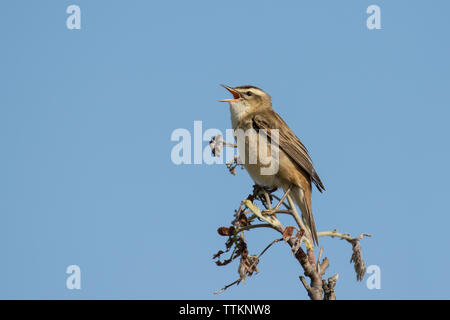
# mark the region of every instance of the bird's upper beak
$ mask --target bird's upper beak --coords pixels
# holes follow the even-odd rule
[[[233,94],[233,99],[227,99],[219,100],[219,102],[233,102],[238,100],[242,97],[241,96],[237,91],[230,87],[222,84],[220,85],[222,86],[226,89],[231,93]]]

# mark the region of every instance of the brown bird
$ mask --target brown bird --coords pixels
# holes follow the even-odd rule
[[[233,88],[221,85],[233,94],[233,99],[220,100],[229,103],[230,107],[232,125],[237,143],[240,158],[244,167],[257,185],[269,187],[283,188],[286,192],[290,187],[290,195],[301,210],[303,219],[311,234],[314,242],[319,243],[311,205],[312,182],[321,193],[325,188],[314,168],[313,163],[306,148],[283,120],[272,108],[271,96],[260,88],[247,85]],[[271,166],[278,169],[268,174],[262,171]],[[244,138],[236,133],[245,131]],[[273,147],[277,148],[275,154]]]

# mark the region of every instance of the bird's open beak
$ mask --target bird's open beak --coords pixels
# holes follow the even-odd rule
[[[237,91],[232,88],[222,84],[220,85],[222,86],[226,89],[231,93],[233,94],[233,99],[227,99],[219,100],[219,102],[233,102],[238,100],[242,97],[241,96]]]

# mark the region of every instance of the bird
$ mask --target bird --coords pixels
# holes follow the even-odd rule
[[[308,150],[280,116],[273,109],[271,95],[256,86],[248,85],[232,87],[221,84],[233,95],[233,99],[218,100],[229,103],[232,127],[235,134],[239,156],[244,167],[254,182],[261,187],[276,188],[282,188],[286,193],[288,189],[294,201],[301,211],[303,220],[311,234],[314,244],[318,244],[318,237],[311,204],[312,184],[321,192],[325,191],[325,187],[315,169]],[[267,143],[267,147],[277,147],[278,157],[278,170],[270,174],[262,174],[262,168],[267,167],[268,163],[257,146],[264,146],[262,142]],[[236,133],[240,128],[245,134],[244,139],[239,139]],[[268,150],[267,156],[274,159],[274,153]],[[255,159],[257,161],[249,161]]]

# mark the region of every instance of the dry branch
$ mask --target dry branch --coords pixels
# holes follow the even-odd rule
[[[268,189],[255,185],[252,193],[243,201],[235,212],[233,220],[230,227],[222,227],[218,229],[218,234],[229,237],[225,243],[226,251],[221,250],[213,256],[218,266],[226,265],[240,257],[240,262],[238,268],[239,278],[215,293],[220,294],[232,286],[244,282],[246,278],[258,272],[257,266],[262,255],[274,244],[284,240],[291,248],[292,253],[303,269],[303,274],[299,277],[310,298],[314,300],[336,300],[335,289],[338,278],[338,273],[325,280],[323,278],[330,263],[327,257],[322,259],[324,248],[321,247],[316,261],[312,237],[310,231],[305,225],[292,199],[289,194],[290,188],[280,197],[274,194],[277,189]],[[364,237],[370,237],[370,234],[363,234],[354,238],[349,235],[335,230],[317,233],[319,237],[328,236],[345,240],[352,244],[352,254],[350,262],[354,263],[357,280],[362,281],[366,271],[365,263],[362,257],[360,242]],[[259,255],[250,255],[244,233],[248,231],[263,228],[270,228],[280,233],[282,238],[273,240]],[[236,146],[233,144],[225,143],[221,136],[212,139],[210,145],[215,155],[220,154],[223,146]],[[289,214],[294,220],[297,225],[284,227],[278,219],[276,214]],[[233,163],[227,164],[229,171],[235,175],[235,168],[240,164],[236,156]],[[221,256],[231,251],[229,257],[223,261],[220,260]],[[278,201],[274,206],[275,200]],[[283,205],[284,209],[280,209]]]

